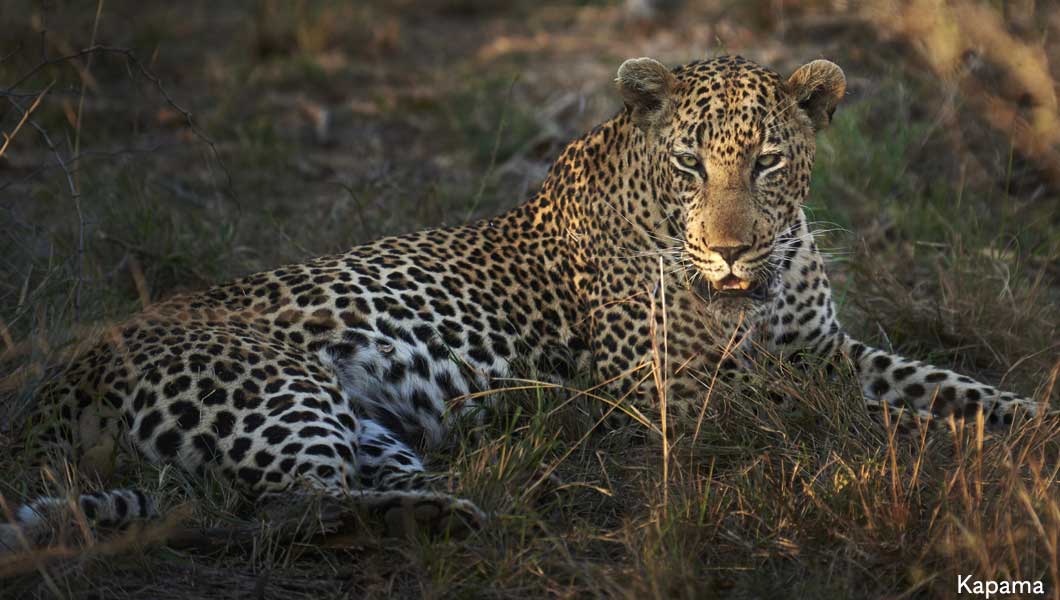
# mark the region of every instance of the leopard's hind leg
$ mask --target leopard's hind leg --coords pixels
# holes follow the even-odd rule
[[[189,473],[213,472],[230,481],[252,498],[271,497],[307,488],[349,502],[351,507],[381,514],[389,522],[413,523],[429,530],[441,529],[458,520],[473,528],[483,520],[483,514],[469,502],[432,489],[436,477],[426,475],[417,454],[383,426],[355,413],[356,399],[345,397],[333,369],[315,354],[273,341],[255,331],[229,323],[182,323],[178,325],[152,324],[156,330],[181,332],[171,340],[149,329],[143,337],[135,325],[122,330],[123,344],[101,343],[43,399],[53,407],[57,422],[44,436],[71,462],[105,435],[118,435],[125,447],[158,464],[176,464]],[[75,504],[63,499],[40,498],[28,506],[87,506],[92,498],[85,494]]]
[[[316,491],[362,514],[374,521],[377,517],[386,527],[387,535],[404,537],[420,532],[461,534],[481,527],[488,517],[474,503],[443,491],[448,475],[427,473],[418,454],[390,431],[374,420],[357,418],[356,437],[350,439],[350,446],[356,450],[351,461],[342,465],[316,454],[306,462],[306,455],[293,469],[304,474],[303,480],[310,484],[308,492]],[[281,502],[296,494],[290,488],[266,493],[265,498]]]

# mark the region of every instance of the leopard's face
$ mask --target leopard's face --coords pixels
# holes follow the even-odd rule
[[[821,60],[802,67],[786,81],[773,72],[737,57],[723,57],[686,65],[671,72],[649,58],[626,62],[619,73],[619,84],[636,124],[646,133],[636,139],[647,146],[643,154],[652,164],[658,199],[671,220],[681,231],[685,280],[717,311],[755,310],[769,304],[775,291],[780,263],[793,241],[791,230],[798,224],[801,205],[808,193],[815,148],[815,132],[826,125],[846,83],[838,67]]]

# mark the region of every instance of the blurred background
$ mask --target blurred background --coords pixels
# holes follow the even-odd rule
[[[621,108],[611,82],[623,59],[648,55],[671,65],[722,54],[740,54],[786,75],[812,58],[828,58],[846,70],[849,91],[830,129],[821,135],[809,209],[827,253],[842,317],[856,334],[876,344],[975,374],[1024,393],[1055,397],[1060,314],[1060,3],[1043,0],[611,0],[554,1],[408,0],[216,2],[3,0],[0,13],[0,390],[0,449],[44,369],[72,341],[155,300],[242,274],[350,247],[383,235],[464,222],[511,208],[532,194],[565,143]],[[902,555],[895,567],[915,590],[923,573],[904,570],[920,548],[856,528],[828,539],[872,539],[849,557]],[[701,540],[756,565],[755,548],[718,544],[730,534],[711,531]],[[778,513],[775,532],[792,522]],[[980,545],[961,560],[978,561]]]

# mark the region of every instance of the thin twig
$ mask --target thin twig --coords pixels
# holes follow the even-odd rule
[[[80,153],[80,162],[84,162],[88,158],[115,158],[128,155],[153,154],[161,150],[180,145],[173,143],[159,143],[141,148],[123,148],[111,151],[97,151],[87,150]],[[10,188],[33,180],[38,176],[54,167],[43,164],[40,164],[27,174],[19,179],[12,179],[0,186],[0,193]],[[71,168],[71,173],[75,174],[86,166],[82,165],[76,168]]]
[[[10,134],[4,134],[4,141],[2,146],[0,146],[0,158],[4,155],[10,143],[17,135],[29,117],[38,107],[42,99],[50,90],[54,84],[54,81],[39,93],[27,111],[25,111],[14,129]]]
[[[478,209],[485,191],[486,186],[489,179],[493,174],[496,166],[496,162],[506,123],[509,107],[511,103],[515,85],[518,81],[518,77],[515,77],[510,84],[506,98],[502,108],[497,131],[491,152],[490,161],[485,173],[480,180],[480,184],[467,214],[467,219],[470,219]]]
[[[0,57],[0,64],[5,62],[14,56],[20,53],[22,49],[22,44],[20,41],[13,50],[4,56]]]
[[[90,80],[90,71],[95,53],[87,56],[85,67],[81,73],[81,85],[75,122],[75,136],[71,160],[75,169],[75,182],[80,190],[80,173],[78,169],[80,162],[80,146],[84,105],[87,87]],[[95,45],[98,28],[103,6],[103,0],[98,0],[91,36],[90,46]]]
[[[74,293],[74,300],[75,316],[80,319],[80,305],[84,268],[84,236],[85,222],[80,200],[80,194],[68,165],[46,131],[38,124],[27,116],[27,121],[42,137],[52,153],[59,167],[63,172],[66,178],[70,194],[74,204],[78,222],[77,276]],[[28,111],[12,98],[8,98],[9,102],[24,115],[28,115]]]

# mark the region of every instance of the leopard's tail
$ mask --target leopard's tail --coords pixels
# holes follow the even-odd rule
[[[14,512],[12,522],[0,524],[0,556],[32,549],[48,543],[62,530],[68,530],[83,517],[83,523],[102,527],[121,528],[134,521],[156,517],[157,513],[153,500],[138,489],[117,489],[104,492],[85,493],[76,498],[76,514],[72,511],[75,499],[44,496],[23,505]]]

